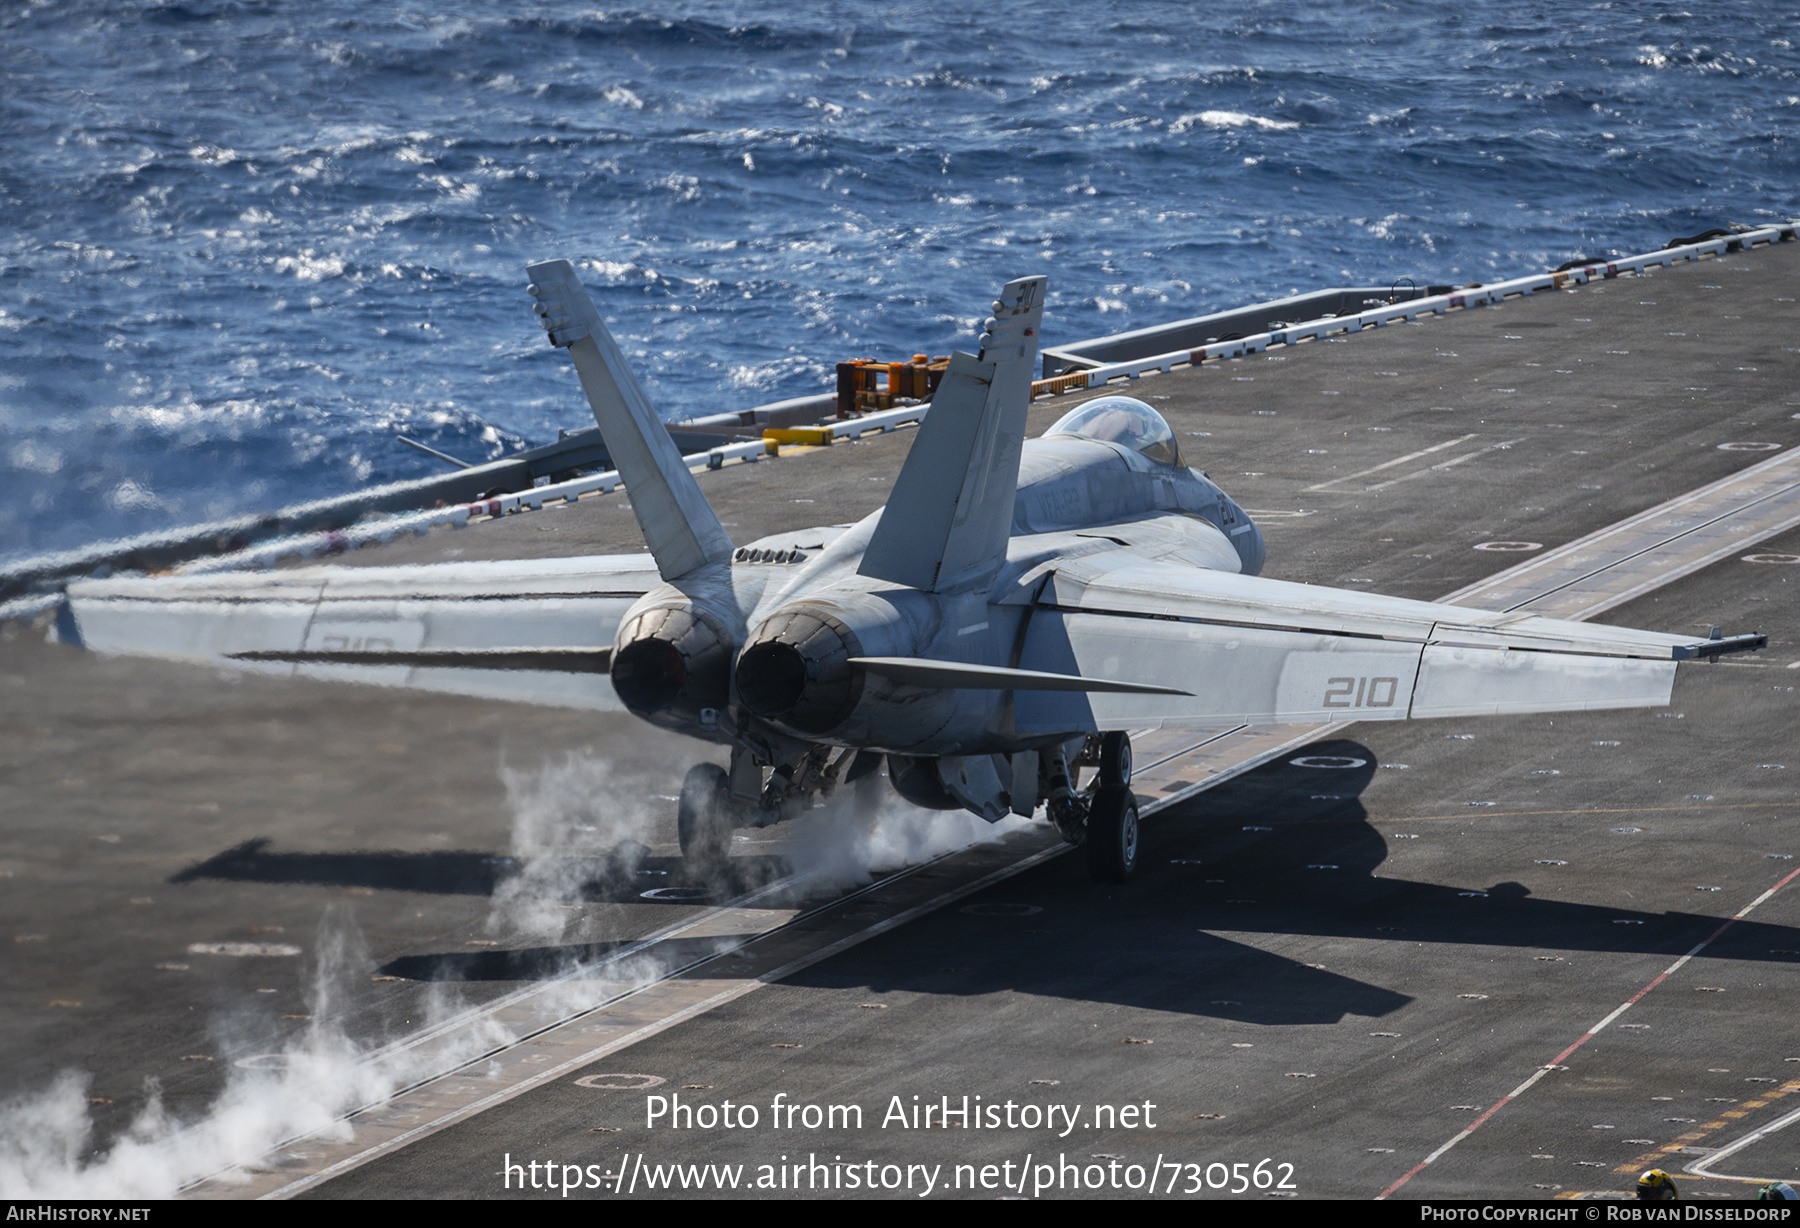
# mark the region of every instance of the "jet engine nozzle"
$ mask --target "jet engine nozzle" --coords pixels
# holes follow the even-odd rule
[[[752,713],[807,735],[823,735],[848,720],[863,692],[863,674],[849,664],[850,658],[863,654],[856,635],[838,619],[818,611],[799,610],[777,614],[762,625],[753,641],[738,656],[736,675],[739,699]]]
[[[723,710],[728,704],[731,637],[722,622],[688,602],[655,606],[632,614],[620,626],[609,671],[614,689],[628,709],[650,721],[676,728],[698,720],[703,709]]]

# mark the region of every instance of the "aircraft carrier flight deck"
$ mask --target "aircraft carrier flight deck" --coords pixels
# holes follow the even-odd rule
[[[1765,651],[1681,667],[1672,708],[1151,737],[1137,746],[1145,845],[1134,882],[1097,887],[1047,824],[1017,822],[958,852],[985,825],[956,812],[903,837],[845,837],[814,817],[738,834],[728,873],[697,879],[678,855],[673,799],[690,764],[719,754],[629,717],[88,653],[44,638],[50,619],[0,626],[0,856],[9,974],[0,985],[0,1097],[40,1096],[67,1070],[97,1127],[78,1162],[102,1156],[156,1093],[204,1142],[227,1101],[284,1125],[184,1178],[190,1197],[557,1198],[507,1164],[577,1167],[584,1197],[917,1196],[936,1165],[934,1197],[1150,1196],[1081,1176],[1138,1170],[1160,1196],[1543,1199],[1622,1194],[1648,1166],[1670,1171],[1687,1199],[1746,1198],[1758,1182],[1800,1177],[1800,454],[1800,243],[1790,241],[1113,384],[1166,416],[1188,465],[1205,470],[1264,530],[1271,577],[1429,600],[1457,598],[1673,633],[1766,633]],[[917,432],[904,429],[699,475],[734,542],[859,519],[881,506]],[[356,566],[636,552],[644,547],[625,490],[354,551],[331,561]],[[648,1101],[757,1107],[752,1128],[647,1121]],[[978,1130],[912,1116],[917,1106],[961,1108],[966,1097],[1015,1121]],[[293,1104],[329,1092],[362,1107],[344,1128]],[[1096,389],[1034,401],[1036,435]],[[670,1189],[672,1166],[715,1166],[704,1185]],[[1266,1161],[1267,1188],[1208,1175]]]

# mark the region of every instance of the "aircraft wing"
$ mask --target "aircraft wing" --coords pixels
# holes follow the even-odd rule
[[[99,653],[159,656],[233,665],[247,669],[588,709],[619,709],[605,670],[617,625],[626,608],[660,581],[654,560],[646,555],[384,567],[318,566],[266,572],[117,578],[76,582],[67,589],[74,631],[86,647]]]
[[[1190,695],[1030,692],[1016,694],[1015,717],[1021,734],[1076,729],[1140,729],[1166,725],[1354,721],[1659,706],[1669,703],[1677,661],[1764,646],[1761,635],[1706,639],[1437,604],[1110,555],[1053,564],[1031,618],[1019,668],[1176,688]]]

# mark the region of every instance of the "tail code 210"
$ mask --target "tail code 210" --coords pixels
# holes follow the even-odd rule
[[[1334,677],[1327,680],[1327,689],[1322,706],[1326,708],[1387,708],[1395,705],[1399,680],[1395,677],[1359,678],[1349,677]]]

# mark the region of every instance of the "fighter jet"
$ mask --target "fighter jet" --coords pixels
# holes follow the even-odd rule
[[[1047,286],[1042,275],[1006,283],[972,351],[954,354],[884,508],[863,520],[733,546],[567,260],[530,265],[530,294],[552,345],[567,349],[643,532],[649,556],[400,567],[314,567],[273,573],[88,581],[69,589],[77,632],[91,648],[207,656],[244,665],[594,707],[601,672],[624,707],[655,725],[730,748],[730,767],[704,762],[687,773],[677,812],[682,852],[704,867],[727,855],[733,828],[770,824],[884,765],[892,788],[918,807],[968,810],[989,820],[1042,813],[1070,843],[1085,844],[1096,881],[1126,882],[1139,857],[1130,732],[1162,727],[1384,720],[1667,705],[1678,661],[1763,647],[1764,636],[1691,638],[1262,579],[1265,540],[1250,516],[1206,475],[1186,465],[1170,426],[1144,401],[1109,395],[1079,405],[1037,440],[1024,438]]]

